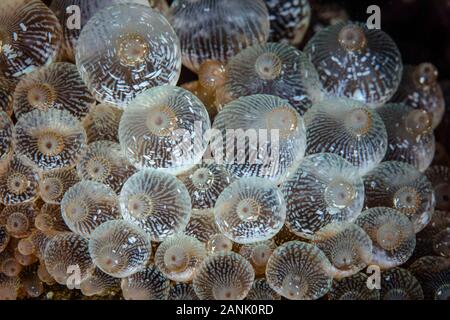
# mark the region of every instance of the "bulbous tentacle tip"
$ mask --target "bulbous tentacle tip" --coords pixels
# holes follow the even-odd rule
[[[338,41],[341,46],[346,50],[351,52],[354,51],[360,51],[365,48],[367,44],[367,39],[363,27],[356,25],[345,25],[340,31],[338,35]]]
[[[431,86],[437,83],[438,77],[438,71],[436,67],[431,63],[422,63],[417,66],[416,67],[413,73],[414,80],[418,85],[423,86]]]

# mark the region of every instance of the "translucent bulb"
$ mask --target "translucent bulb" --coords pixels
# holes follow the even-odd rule
[[[86,131],[88,143],[92,143],[98,141],[105,140],[115,142],[119,142],[118,132],[119,124],[123,111],[113,106],[108,105],[104,104],[98,104],[91,107],[90,111],[84,119],[82,124]]]
[[[191,209],[191,202],[188,191],[184,185],[172,175],[159,171],[151,169],[144,169],[131,176],[125,183],[121,191],[119,199],[121,212],[124,219],[140,226],[150,237],[153,241],[160,242],[171,236],[184,230],[189,220]]]
[[[239,250],[239,254],[248,260],[252,265],[254,269],[256,275],[264,275],[265,273],[267,263],[271,255],[276,248],[277,247],[273,240],[268,240],[266,241],[259,242],[248,244],[242,245]]]
[[[327,257],[334,267],[334,278],[342,278],[354,275],[370,264],[372,257],[372,241],[365,231],[355,224],[343,222],[345,223],[332,223],[319,230],[314,236],[313,243],[324,252]]]
[[[35,166],[41,170],[49,170],[75,166],[85,151],[86,147],[86,133],[80,122],[67,111],[63,110],[51,109],[44,111],[36,109],[20,117],[14,128],[13,137],[17,154],[23,155],[27,162]]]
[[[214,208],[215,219],[220,231],[229,238],[234,241],[241,244],[250,243],[267,240],[273,237],[283,226],[286,216],[286,205],[284,197],[276,185],[261,178],[243,178],[234,182],[221,193]]]
[[[185,229],[185,234],[196,238],[204,243],[208,242],[214,235],[220,232],[216,224],[213,209],[196,210],[194,209],[191,214],[190,219]]]
[[[374,207],[382,206],[394,208],[409,217],[414,224],[414,228],[416,233],[423,229],[429,222],[434,211],[435,202],[435,198],[432,185],[424,175],[411,165],[405,163],[392,161],[388,161],[382,163],[363,177],[365,189],[365,207],[369,208]]]
[[[91,106],[96,102],[90,93],[81,78],[75,65],[59,61],[23,77],[17,85],[14,92],[14,112],[17,118],[29,112],[37,109],[45,111],[51,109],[65,110],[78,119],[85,117]]]
[[[418,281],[408,270],[400,268],[394,268],[387,270],[382,273],[381,290],[380,294],[382,300],[423,300],[423,292],[420,284]]]
[[[95,229],[103,223],[107,221],[114,220],[120,218],[120,213],[119,209],[118,198],[112,189],[102,183],[86,180],[78,183],[68,189],[61,202],[61,214],[68,227],[74,232],[84,237],[89,238]]]
[[[225,2],[216,0],[202,0],[198,1],[182,0],[173,2],[169,11],[170,21],[180,39],[182,52],[183,64],[194,72],[198,71],[203,61],[210,60],[216,60],[224,63],[244,48],[260,43],[264,43],[268,39],[270,26],[268,12],[264,1],[256,0],[251,2],[236,0],[229,0]]]
[[[20,240],[17,247],[20,253],[24,255],[30,255],[32,254],[36,256],[41,260],[45,259],[44,258],[45,250],[48,244],[52,239],[55,235],[61,234],[61,232],[56,232],[52,231],[48,232],[44,232],[39,230],[34,230],[29,237]]]
[[[0,170],[0,200],[3,205],[11,205],[34,200],[38,194],[38,175],[34,168],[23,162],[21,158],[16,156],[7,164],[5,172]]]
[[[253,283],[252,287],[248,294],[245,300],[280,300],[282,297],[278,294],[272,289],[264,278],[259,278],[261,279],[256,279]]]
[[[126,300],[167,300],[170,288],[170,282],[156,266],[150,265],[144,269],[122,280],[121,285],[123,295]]]
[[[207,241],[206,246],[207,250],[209,254],[213,254],[222,252],[225,253],[231,252],[233,249],[233,241],[232,241],[227,237],[223,234],[219,232],[211,236],[209,240]]]
[[[385,32],[379,29],[370,29],[363,23],[341,22],[323,29],[316,33],[306,46],[305,51],[315,66],[326,91],[330,96],[351,98],[368,104],[374,107],[382,105],[388,101],[394,94],[399,86],[402,75],[402,61],[400,53],[395,43]]]
[[[73,233],[64,233],[58,234],[52,238],[47,244],[44,255],[45,264],[48,271],[59,284],[65,285],[69,285],[68,279],[73,272],[78,272],[81,281],[85,280],[93,270],[94,266],[88,251],[88,241],[80,236]]]
[[[224,85],[225,85],[226,79],[228,75],[224,65],[221,62],[213,60],[207,60],[201,64],[198,74],[199,79],[198,82],[201,88],[205,90],[205,91],[216,90]]]
[[[40,176],[39,185],[39,189],[41,198],[47,203],[52,204],[59,204],[67,190],[74,185],[80,181],[80,179],[75,169],[68,167],[70,168],[65,168],[42,172]]]
[[[40,280],[47,284],[47,285],[51,285],[55,284],[55,280],[53,278],[49,273],[45,266],[45,262],[41,260],[39,263],[38,269],[37,270],[37,274]]]
[[[22,255],[16,246],[13,253],[14,257],[19,264],[25,267],[29,266],[34,265],[34,263],[38,261],[38,258],[34,255]]]
[[[12,253],[7,250],[0,254],[0,274],[4,274],[9,277],[15,277],[19,275],[23,268],[23,266],[17,261]]]
[[[325,152],[334,153],[344,158],[359,169],[362,174],[375,167],[384,158],[386,151],[388,139],[385,126],[381,118],[375,111],[370,109],[364,104],[350,99],[334,98],[312,106],[306,113],[304,117],[307,136],[307,154],[311,154]]]
[[[178,174],[188,170],[200,162],[207,146],[205,135],[210,126],[209,116],[203,103],[190,92],[179,87],[165,86],[160,86],[144,92],[131,102],[125,111],[121,119],[119,129],[119,138],[122,149],[130,162],[138,168],[160,168],[174,174]]]
[[[3,209],[0,214],[0,224],[5,225],[8,233],[11,237],[18,238],[25,238],[31,235],[35,222],[35,218],[38,213],[38,209],[36,205],[32,202],[27,202],[8,206]]]
[[[225,87],[225,92],[231,97],[235,99],[243,96],[247,96],[257,94],[270,94],[288,100],[291,105],[302,115],[313,104],[321,101],[323,97],[324,93],[319,77],[315,68],[304,53],[291,46],[279,43],[268,43],[250,47],[244,50],[231,59],[227,65],[227,79]]]
[[[118,193],[127,179],[137,171],[131,164],[122,152],[119,144],[114,142],[106,141],[97,141],[88,145],[86,153],[77,165],[77,171],[82,179],[95,181],[107,185],[114,191]]]
[[[95,295],[100,296],[105,295],[116,290],[120,289],[120,278],[115,278],[103,272],[96,267],[92,274],[85,280],[80,284],[80,288],[83,295],[88,296],[93,296]]]
[[[267,264],[266,275],[267,281],[272,289],[279,294],[289,299],[296,300],[311,300],[320,298],[330,290],[332,281],[330,273],[332,266],[322,251],[313,245],[298,241],[292,241],[279,246],[272,254]]]
[[[76,48],[76,62],[82,78],[97,100],[123,108],[139,93],[149,88],[161,85],[175,85],[179,78],[181,67],[181,54],[179,41],[174,31],[163,15],[153,10],[148,6],[137,4],[125,3],[107,7],[97,12],[86,24],[81,31]]]
[[[194,237],[183,235],[176,235],[169,238],[160,244],[155,254],[155,264],[170,280],[181,282],[187,282],[191,280],[206,255],[205,245]]]
[[[361,272],[348,277],[342,278],[343,279],[334,280],[332,287],[327,296],[331,300],[380,300],[380,295],[379,290],[375,289],[369,289],[367,285],[368,277],[365,273]]]
[[[88,1],[80,0],[60,0],[51,2],[50,8],[55,14],[61,24],[64,38],[63,53],[64,58],[74,62],[75,58],[75,48],[82,29],[93,15],[102,9],[109,6],[122,3],[134,3],[148,6],[149,4],[147,0],[92,0]],[[74,12],[78,12],[76,9],[68,8],[72,6],[79,6],[79,22],[74,16]],[[81,23],[78,28],[77,22]]]
[[[273,95],[257,95],[242,97],[226,105],[224,109],[218,114],[214,121],[213,128],[219,130],[221,134],[220,139],[214,136],[211,139],[211,148],[214,153],[214,158],[224,162],[227,168],[235,177],[244,177],[255,176],[265,178],[279,182],[283,181],[288,172],[294,168],[303,157],[306,146],[306,134],[303,120],[288,101],[274,96]]]
[[[445,102],[441,86],[440,85],[437,80],[438,76],[438,71],[434,65],[430,63],[422,63],[415,66],[405,66],[403,73],[402,81],[395,95],[392,99],[393,102],[401,103],[416,109],[425,111],[431,117],[431,126],[434,130],[439,125],[442,120],[445,110]]]
[[[431,163],[433,159],[435,151],[435,139],[432,130],[432,119],[429,114],[422,110],[415,109],[401,104],[387,104],[377,109],[385,125],[388,137],[388,146],[384,161],[397,161],[409,163],[418,169],[422,172],[426,170]]]
[[[193,282],[194,289],[198,297],[202,300],[240,300],[244,299],[250,290],[254,279],[254,272],[250,263],[240,255],[233,252],[227,253],[220,253],[212,255],[205,259],[196,273]]]
[[[371,264],[375,264],[384,269],[392,268],[400,265],[406,262],[411,256],[415,247],[416,241],[413,224],[407,216],[396,210],[385,207],[376,207],[362,212],[360,216],[354,222],[363,229],[372,240],[372,252],[373,254]]]
[[[213,208],[220,194],[231,182],[232,178],[228,171],[223,166],[212,163],[210,164],[201,164],[197,165],[185,173],[177,177],[185,184],[185,185],[191,197],[192,205],[192,209],[204,209]]]
[[[315,232],[330,223],[344,221],[353,221],[359,214],[363,206],[364,196],[364,186],[357,169],[344,159],[332,153],[321,153],[308,156],[302,161],[294,173],[289,176],[285,182],[280,186],[287,204],[286,226],[290,231],[299,236],[310,239]]]
[[[151,255],[151,244],[147,234],[140,228],[136,225],[122,220],[110,220],[97,227],[91,235],[89,242],[89,252],[94,264],[103,272],[114,277],[124,278],[133,274],[144,268]]]
[[[0,12],[3,12],[2,21],[0,25],[1,32],[0,37],[0,45],[3,49],[1,71],[8,77],[13,77],[18,78],[25,74],[30,73],[43,66],[48,65],[55,60],[60,49],[62,41],[62,30],[57,18],[49,8],[40,0],[3,0],[0,5]]]

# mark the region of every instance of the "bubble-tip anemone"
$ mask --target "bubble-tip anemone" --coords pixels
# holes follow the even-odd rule
[[[365,207],[369,208],[383,206],[390,207],[399,211],[408,216],[414,224],[414,228],[416,233],[423,229],[429,222],[434,211],[435,201],[434,191],[431,184],[424,174],[411,165],[406,163],[393,161],[387,161],[382,163],[372,170],[363,176],[365,193]]]
[[[384,161],[399,161],[408,163],[414,166],[422,172],[426,170],[431,163],[435,153],[435,139],[432,130],[432,119],[429,114],[422,110],[413,108],[402,104],[387,104],[377,109],[377,111],[385,125],[388,137],[388,146]]]
[[[11,237],[18,238],[24,238],[28,237],[31,233],[33,229],[35,222],[35,218],[38,213],[38,209],[35,203],[31,202],[26,202],[13,205],[7,206],[1,211],[0,216],[0,224],[5,225],[8,232]]]
[[[254,280],[254,272],[250,263],[240,255],[233,252],[227,253],[217,253],[206,258],[200,266],[194,277],[193,283],[194,289],[198,296],[202,300],[243,300],[250,290]]]
[[[8,77],[14,77],[18,78],[43,66],[48,65],[55,60],[60,49],[62,41],[62,32],[61,27],[56,17],[50,9],[41,0],[3,0],[0,4],[0,12],[2,12],[0,19],[0,44],[2,51],[0,62],[0,70]]]
[[[151,246],[149,237],[143,230],[134,224],[121,220],[110,220],[105,222],[95,229],[89,240],[89,252],[94,264],[102,271],[114,277],[124,278],[133,274],[144,268],[151,255]]]
[[[362,212],[354,222],[363,229],[372,240],[372,257],[371,264],[375,264],[384,269],[392,268],[400,265],[406,262],[412,255],[416,242],[413,224],[407,216],[396,210],[385,207],[375,207]]]
[[[208,145],[204,135],[210,127],[210,120],[205,107],[199,99],[188,91],[179,87],[167,86],[160,86],[146,91],[137,96],[129,105],[122,116],[119,127],[119,139],[123,151],[131,163],[140,169],[145,168],[160,168],[174,174],[178,174],[190,169],[200,161]]]
[[[327,152],[336,154],[344,158],[358,168],[362,174],[366,172],[374,167],[383,160],[386,152],[388,139],[386,129],[381,118],[375,111],[370,109],[363,103],[345,98],[333,98],[314,105],[306,112],[304,116],[307,138],[307,147],[306,154],[312,154],[322,152]]]
[[[274,291],[269,285],[267,282],[267,280],[263,278],[259,278],[254,281],[251,289],[248,294],[246,298],[246,300],[280,300],[281,296]]]
[[[399,86],[402,75],[402,61],[400,53],[394,41],[383,31],[379,29],[369,29],[364,23],[340,22],[318,31],[305,47],[305,51],[310,57],[318,72],[325,89],[330,96],[346,97],[366,103],[374,107],[384,104],[393,96]]]
[[[302,115],[313,104],[321,101],[323,97],[324,93],[319,77],[315,68],[304,53],[291,46],[285,44],[275,43],[266,43],[268,44],[256,45],[245,49],[230,60],[226,67],[227,77],[226,76],[225,92],[231,99],[254,94],[270,94],[288,100],[291,105]]]
[[[286,205],[284,197],[275,184],[261,178],[252,177],[240,179],[234,182],[221,193],[214,208],[214,213],[219,230],[232,240],[242,244],[267,240],[273,237],[283,226],[286,216]]]
[[[66,191],[71,187],[80,181],[80,179],[75,169],[73,167],[57,169],[49,171],[45,171],[40,174],[39,185],[39,189],[41,198],[47,203],[56,204],[60,203]]]
[[[68,189],[61,202],[61,214],[68,227],[74,232],[84,237],[89,238],[94,230],[104,222],[120,218],[120,214],[118,201],[118,197],[111,188],[101,183],[87,180],[83,180]]]
[[[181,282],[188,282],[193,278],[200,264],[206,256],[206,252],[205,245],[194,237],[183,235],[174,235],[161,243],[158,248],[155,254],[155,264],[170,280]]]
[[[430,300],[448,300],[450,295],[450,260],[444,257],[426,256],[417,260],[409,267],[409,271],[414,275],[421,285],[423,290],[424,298]]]
[[[21,78],[14,91],[14,112],[17,118],[24,114],[36,109],[42,110],[55,109],[68,111],[75,117],[79,119],[84,118],[95,101],[82,80],[75,65],[63,62],[58,62],[36,71]]]
[[[44,257],[46,267],[48,271],[59,284],[65,285],[69,285],[68,281],[71,274],[76,271],[80,277],[80,281],[85,280],[93,270],[94,266],[88,251],[88,241],[82,237],[73,233],[65,232],[56,235],[48,242],[45,248]]]
[[[151,169],[144,169],[134,174],[127,180],[122,188],[119,199],[122,216],[126,220],[138,225],[151,236],[152,241],[160,242],[172,235],[184,230],[189,220],[191,212],[191,201],[187,189],[180,181],[170,174]]]
[[[340,279],[333,280],[333,284],[331,289],[327,295],[328,299],[333,300],[380,300],[380,295],[379,290],[373,289],[368,288],[368,275],[362,272],[360,272],[351,276]]]
[[[97,141],[88,145],[85,155],[82,157],[77,165],[77,169],[79,176],[86,180],[95,181],[107,185],[118,193],[122,187],[124,183],[136,170],[131,164],[122,152],[119,143],[108,141]]]
[[[2,204],[7,205],[16,204],[34,200],[38,195],[38,174],[33,167],[29,166],[27,163],[23,161],[21,157],[15,156],[11,160],[6,166],[6,170],[2,171],[0,169],[0,200]]]
[[[121,286],[123,295],[126,300],[167,300],[170,288],[170,282],[158,268],[154,265],[150,265],[142,270],[126,278],[122,279]]]
[[[382,300],[424,300],[423,292],[420,284],[418,281],[408,270],[400,268],[393,268],[383,272],[382,274],[380,295]]]
[[[445,102],[441,86],[438,82],[438,70],[432,63],[422,63],[415,66],[405,66],[401,83],[396,93],[392,99],[395,102],[404,104],[416,109],[424,111],[429,114],[431,121],[431,126],[434,130],[440,123],[444,115],[445,109]]]
[[[80,122],[66,110],[49,109],[48,111],[44,111],[36,109],[20,117],[14,128],[13,135],[13,139],[16,153],[23,156],[26,161],[31,164],[42,170],[49,170],[75,166],[85,152],[87,144],[86,139],[86,133]]]
[[[201,64],[206,60],[215,60],[225,62],[241,50],[252,45],[265,42],[268,38],[270,25],[267,7],[262,0],[247,1],[235,0],[222,1],[218,0],[180,0],[172,3],[169,13],[171,23],[180,39],[183,59],[183,64],[188,68],[196,72],[199,70]]]
[[[223,166],[212,163],[210,164],[201,164],[197,165],[190,170],[178,176],[178,177],[185,185],[191,197],[192,205],[193,209],[204,209],[213,208],[221,192],[232,182],[232,178],[229,172]]]
[[[331,270],[332,266],[323,252],[315,246],[310,244],[298,241],[292,241],[283,244],[276,249],[271,256],[267,264],[266,273],[267,281],[272,289],[279,294],[289,299],[296,300],[312,300],[320,298],[330,290],[332,281]]]
[[[321,249],[325,254],[334,267],[334,278],[344,278],[356,274],[372,262],[372,241],[363,229],[353,223],[342,222],[340,223],[331,223],[316,232],[313,239],[313,243]]]
[[[124,3],[104,8],[95,14],[84,26],[79,37],[76,48],[76,60],[78,69],[85,83],[97,100],[124,108],[139,93],[146,89],[160,85],[176,85],[181,69],[181,52],[178,38],[172,28],[163,15],[144,5],[129,3]]]
[[[306,133],[303,119],[287,101],[275,96],[258,94],[239,98],[226,105],[216,117],[213,126],[213,130],[219,130],[222,138],[218,139],[214,134],[211,140],[211,146],[215,159],[222,161],[233,176],[240,177],[256,176],[280,182],[284,179],[288,172],[294,168],[303,157],[306,149]]]
[[[286,226],[290,231],[299,236],[310,239],[316,231],[332,222],[351,221],[355,219],[362,210],[364,198],[364,189],[363,182],[356,167],[352,166],[349,162],[335,154],[327,153],[320,153],[307,156],[281,186],[281,190],[286,200],[287,205]]]

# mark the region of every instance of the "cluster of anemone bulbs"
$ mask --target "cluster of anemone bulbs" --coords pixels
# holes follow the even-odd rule
[[[297,48],[310,24],[311,8],[307,0],[176,0],[169,6],[164,1],[130,0],[53,0],[49,8],[40,0],[1,0],[0,13],[0,299],[61,298],[68,289],[81,290],[82,296],[133,299],[240,299],[259,300],[302,299],[448,299],[450,292],[449,228],[450,171],[446,164],[432,164],[436,147],[433,132],[443,117],[444,103],[436,68],[430,63],[404,67],[398,47],[386,33],[358,22],[342,21],[318,30],[301,51]],[[177,86],[182,64],[198,75],[198,80]],[[378,288],[368,287],[366,267],[381,270]],[[65,10],[70,6],[79,6],[81,28],[73,28],[67,23],[77,11]]]

